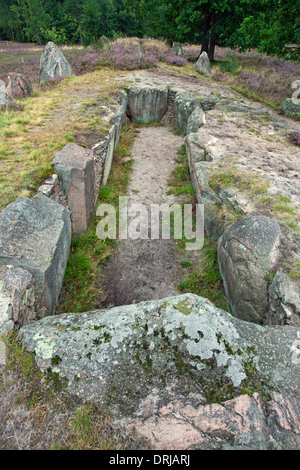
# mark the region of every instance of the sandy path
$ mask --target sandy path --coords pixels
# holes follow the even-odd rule
[[[106,271],[105,290],[106,295],[101,302],[101,308],[113,306],[136,303],[146,300],[157,299],[178,294],[178,270],[180,269],[173,240],[154,239],[135,239],[130,239],[119,241],[118,251],[109,264]],[[142,128],[132,147],[132,153],[134,161],[133,170],[128,188],[128,209],[133,204],[144,204],[150,212],[150,204],[172,204],[179,201],[172,195],[167,195],[168,187],[167,181],[176,165],[175,160],[178,150],[183,143],[183,137],[175,135],[168,127],[149,127]],[[132,216],[128,218],[129,225],[139,214],[133,211]]]

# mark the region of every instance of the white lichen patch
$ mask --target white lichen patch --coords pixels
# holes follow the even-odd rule
[[[53,338],[46,338],[48,337],[41,338],[40,334],[37,335],[33,337],[33,341],[37,341],[35,349],[36,356],[42,359],[42,360],[46,360],[50,359],[54,356],[56,349],[56,343],[51,339]]]
[[[279,368],[280,357],[297,353],[296,342],[293,351],[287,351],[286,341],[280,345],[280,351],[276,351],[278,340],[273,335],[277,335],[277,330],[266,330],[258,325],[249,325],[216,308],[207,300],[191,294],[186,294],[181,296],[81,314],[67,314],[45,319],[22,328],[19,335],[29,350],[34,352],[38,363],[44,369],[50,368],[68,380],[68,388],[79,395],[92,400],[122,403],[130,408],[151,391],[152,387],[157,386],[164,388],[170,384],[177,384],[186,393],[199,393],[202,389],[209,400],[221,399],[225,400],[236,396],[243,387],[253,394],[263,374],[275,383],[279,382],[274,370],[274,354]],[[271,335],[268,341],[263,340],[265,331]],[[287,334],[294,335],[292,331],[288,330]],[[281,367],[281,371],[286,372],[286,368]]]

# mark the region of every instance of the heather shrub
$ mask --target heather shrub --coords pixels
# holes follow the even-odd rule
[[[300,131],[297,131],[290,133],[289,136],[290,141],[294,144],[298,146],[300,146]]]
[[[300,74],[300,64],[293,61],[287,61],[253,51],[246,53],[233,52],[224,48],[216,47],[215,60],[213,64],[213,78],[219,81],[225,81],[237,86],[238,90],[249,92],[253,96],[261,99],[280,108],[284,100],[292,96],[292,83],[297,80]]]
[[[12,102],[6,107],[10,110],[17,111],[24,111],[24,105],[13,102]]]

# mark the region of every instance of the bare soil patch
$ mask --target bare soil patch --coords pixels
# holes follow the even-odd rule
[[[127,239],[119,241],[117,253],[110,261],[105,272],[103,281],[105,294],[96,307],[101,308],[136,303],[147,300],[158,299],[179,294],[178,285],[182,272],[177,253],[174,239]],[[168,180],[176,165],[175,160],[178,149],[183,145],[183,137],[174,134],[170,128],[164,127],[144,127],[136,138],[131,151],[134,161],[133,170],[128,188],[128,210],[134,204],[143,204],[147,209],[150,217],[151,209],[151,204],[166,204],[170,206],[174,203],[180,203],[180,198],[167,193],[169,189]],[[133,212],[127,223],[130,223],[140,214]],[[149,230],[147,236],[151,238],[149,218],[148,222]]]

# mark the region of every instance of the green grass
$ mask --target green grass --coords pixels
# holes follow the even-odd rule
[[[182,146],[177,152],[178,157],[175,160],[178,165],[172,172],[168,182],[170,188],[166,194],[182,195],[191,196],[195,194],[193,186],[191,182],[188,160],[187,159],[185,145]]]
[[[234,159],[228,157],[223,163],[214,166],[209,178],[209,185],[214,189],[225,189],[232,188],[247,192],[251,196],[266,193],[270,183],[264,179],[259,175],[253,172],[247,171],[249,172],[241,171],[234,163]]]
[[[6,365],[2,375],[1,387],[14,386],[14,392],[15,406],[24,406],[28,409],[27,414],[30,418],[30,425],[34,436],[30,443],[32,449],[41,442],[37,438],[43,439],[43,433],[47,434],[48,416],[50,411],[50,420],[54,420],[56,415],[59,419],[60,426],[57,430],[55,439],[48,450],[104,450],[117,449],[118,445],[112,434],[112,430],[110,426],[110,415],[98,407],[87,404],[78,399],[69,396],[66,391],[65,384],[56,373],[42,372],[36,363],[33,353],[28,352],[19,342],[17,331],[5,335],[1,338],[6,345],[7,357]],[[127,443],[131,447],[131,437],[127,437]],[[7,446],[11,445],[9,439]],[[13,408],[9,411],[13,413]]]
[[[73,415],[69,421],[69,435],[66,441],[62,443],[54,443],[52,446],[52,450],[112,450],[116,449],[116,443],[112,437],[108,435],[107,429],[110,421],[109,415],[101,412],[98,408],[92,405],[86,405],[84,404],[76,409]]]
[[[231,313],[230,307],[224,291],[222,279],[219,270],[217,256],[217,248],[213,242],[206,239],[202,251],[204,256],[200,265],[198,266],[191,267],[179,286],[179,290],[183,293],[192,293],[208,299],[216,305],[216,307]]]
[[[203,257],[199,265],[194,265],[191,261],[183,260],[179,263],[187,270],[184,278],[179,285],[179,290],[183,293],[192,293],[207,298],[213,302],[217,307],[230,312],[230,308],[223,288],[223,284],[219,270],[217,258],[217,248],[213,242],[205,239],[202,251]],[[184,144],[178,151],[176,160],[177,166],[169,179],[169,185],[170,187],[169,194],[181,195],[185,204],[190,203],[195,206],[196,202],[195,193],[191,182],[188,161]],[[184,238],[175,241],[179,255],[184,256],[186,244],[189,241]],[[195,231],[196,226],[195,215],[195,209],[194,211],[193,230]]]
[[[296,209],[291,200],[288,196],[277,194],[269,195],[263,195],[259,197],[258,202],[260,206],[269,211],[270,215],[285,223],[295,232],[300,232],[300,220],[298,215]]]
[[[66,312],[72,312],[76,313],[94,310],[96,299],[101,295],[102,289],[99,279],[102,271],[110,257],[114,252],[117,246],[117,241],[113,239],[100,240],[96,234],[96,230],[98,219],[95,214],[87,231],[72,240],[70,253],[65,273],[63,285],[56,312],[58,314]],[[118,224],[118,212],[119,196],[125,195],[127,191],[127,187],[132,166],[132,160],[121,162],[126,157],[131,157],[130,149],[134,136],[134,127],[130,125],[123,128],[120,138],[119,144],[114,155],[113,165],[109,179],[105,187],[101,187],[99,191],[98,204],[103,203],[111,204],[116,208],[117,220]]]

